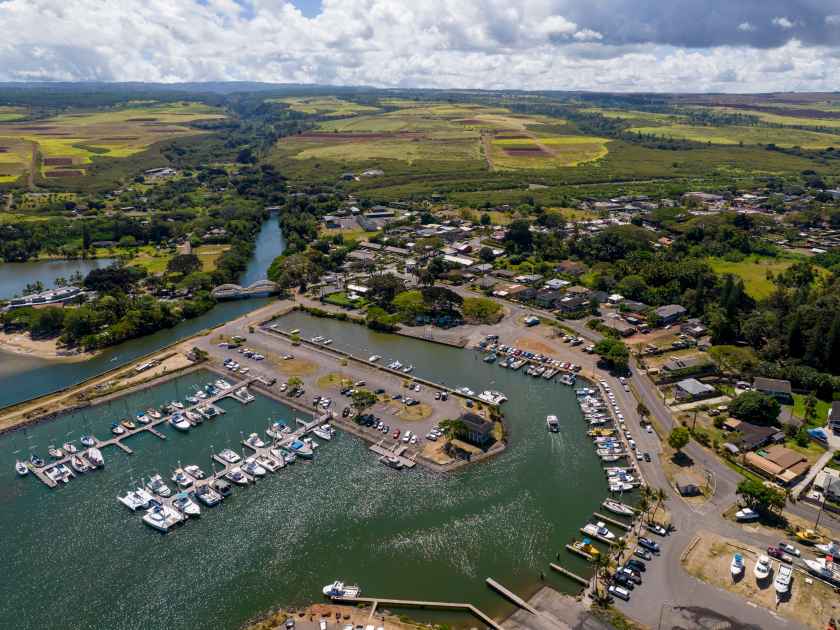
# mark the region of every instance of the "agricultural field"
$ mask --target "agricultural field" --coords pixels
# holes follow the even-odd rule
[[[755,299],[762,299],[767,297],[772,293],[774,286],[772,282],[767,276],[768,271],[775,275],[783,272],[794,263],[794,259],[760,257],[752,255],[739,262],[732,262],[716,257],[706,259],[716,274],[732,274],[742,279],[748,295]]]
[[[0,123],[0,147],[5,147],[16,156],[15,167],[6,167],[6,171],[15,168],[19,175],[31,167],[31,143],[37,144],[37,153],[40,164],[38,175],[47,178],[82,176],[96,155],[120,158],[132,156],[145,150],[151,145],[164,140],[198,134],[199,130],[188,127],[187,124],[197,121],[225,117],[220,111],[197,103],[175,103],[149,106],[67,113],[52,118],[24,123]],[[24,155],[23,145],[30,146],[29,153]]]
[[[11,122],[25,119],[29,114],[28,110],[22,107],[0,106],[0,122]]]
[[[583,108],[579,111],[587,113],[596,113],[607,118],[637,121],[641,124],[657,125],[660,124],[673,124],[685,119],[685,115],[642,111],[636,110],[627,110],[589,107],[591,108]]]
[[[726,125],[710,126],[674,124],[662,126],[635,127],[628,129],[629,132],[638,133],[660,137],[723,145],[761,145],[774,144],[780,147],[792,147],[797,146],[807,149],[821,149],[840,145],[840,137],[832,134],[798,129],[787,129],[767,127]]]
[[[278,99],[268,99],[268,102],[275,102],[288,105],[291,110],[307,114],[338,117],[380,111],[377,107],[363,105],[331,96],[323,96],[319,97],[294,97]]]
[[[7,183],[11,183],[27,173],[32,156],[32,143],[20,138],[16,138],[0,137],[0,184]]]
[[[720,107],[711,109],[715,111],[730,114],[740,114],[754,116],[763,122],[776,125],[807,127],[818,127],[836,129],[840,129],[840,111],[831,112],[837,117],[823,118],[810,115],[804,116],[798,114],[797,110],[792,110],[789,114],[785,114],[783,109],[778,113],[756,110]],[[810,111],[815,108],[809,108]]]

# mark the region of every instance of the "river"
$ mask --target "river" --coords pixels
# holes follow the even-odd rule
[[[300,462],[246,489],[236,488],[233,497],[165,537],[151,530],[115,500],[137,478],[158,472],[168,476],[179,461],[209,467],[209,451],[235,445],[241,434],[264,429],[270,417],[290,420],[300,414],[262,396],[246,407],[232,401],[223,403],[228,413],[183,435],[165,427],[166,442],[147,434],[132,438],[133,457],[108,448],[106,468],[51,491],[32,478],[14,479],[13,459],[88,432],[106,434],[112,420],[187,394],[197,384],[212,379],[207,373],[194,373],[149,390],[0,438],[0,468],[7,480],[0,488],[0,549],[10,578],[0,583],[0,615],[24,630],[71,625],[80,629],[107,628],[111,630],[236,628],[259,611],[278,605],[301,605],[321,599],[320,587],[338,578],[360,582],[367,595],[469,602],[496,616],[510,611],[510,605],[484,585],[490,576],[525,596],[544,582],[568,592],[573,586],[547,567],[557,557],[568,568],[587,575],[586,563],[562,550],[606,495],[606,483],[571,388],[484,363],[476,353],[369,330],[358,325],[293,313],[281,319],[281,326],[333,337],[337,348],[413,363],[419,376],[478,390],[493,386],[510,396],[504,408],[509,430],[509,448],[499,456],[451,474],[436,474],[422,469],[400,472],[381,466],[360,440],[344,433],[319,448],[314,462]],[[411,612],[425,620],[474,625],[476,621],[448,613]],[[560,417],[561,433],[548,435],[544,423],[548,412]]]
[[[0,299],[5,299],[24,294],[27,284],[42,283],[45,289],[54,288],[54,283],[57,278],[62,277],[69,280],[74,273],[79,272],[84,276],[92,270],[109,266],[114,260],[107,258],[98,259],[52,260],[35,261],[16,263],[6,263],[0,262]]]
[[[71,363],[53,361],[7,353],[0,351],[0,408],[80,382],[185,338],[203,329],[216,326],[257,308],[266,303],[269,299],[253,299],[221,303],[206,313],[194,319],[183,321],[173,328],[164,330],[108,348],[90,360]],[[285,246],[277,215],[273,213],[263,224],[256,240],[256,247],[253,257],[243,275],[243,284],[249,284],[264,276],[271,260],[282,252]],[[36,280],[35,276],[24,278],[23,284]],[[62,261],[68,263],[84,262],[91,263],[98,261]],[[22,263],[26,265],[42,265],[46,263]],[[7,285],[0,284],[0,295]],[[6,265],[0,265],[0,274],[3,269]]]

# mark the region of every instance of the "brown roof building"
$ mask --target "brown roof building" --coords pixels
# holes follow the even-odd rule
[[[806,474],[810,467],[806,458],[798,453],[781,445],[775,445],[763,450],[746,454],[745,459],[746,464],[764,476],[784,486],[792,485],[799,480]]]

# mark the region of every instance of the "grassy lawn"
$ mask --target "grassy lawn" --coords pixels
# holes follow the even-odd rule
[[[804,117],[778,114],[753,110],[745,110],[722,107],[713,109],[727,113],[735,113],[744,115],[755,116],[760,120],[767,123],[791,126],[805,126],[831,128],[836,128],[840,129],[840,119],[816,118]]]
[[[716,257],[707,258],[707,261],[715,272],[719,274],[732,274],[742,279],[747,293],[755,299],[767,298],[772,292],[775,285],[767,278],[767,272],[771,271],[774,275],[783,272],[795,262],[790,259],[769,258],[752,255],[739,262],[732,262]]]
[[[320,97],[294,97],[278,99],[268,99],[268,102],[277,102],[287,104],[291,110],[307,114],[316,114],[328,116],[345,116],[378,111],[378,108],[370,106],[362,105],[331,96],[322,96]]]
[[[808,426],[817,426],[821,427],[825,425],[829,410],[831,406],[831,402],[817,399],[816,410],[816,421]],[[793,415],[801,419],[805,419],[805,402],[808,395],[798,394],[793,394],[794,403],[793,406],[787,405],[785,407],[792,410]]]
[[[361,228],[348,229],[334,228],[321,228],[319,234],[323,237],[331,237],[340,234],[344,237],[345,241],[352,240],[357,242],[366,241],[379,233],[375,231],[366,231]]]
[[[563,217],[567,221],[573,222],[582,221],[587,221],[601,218],[601,213],[591,210],[573,208],[557,207],[551,207],[546,209],[549,212],[555,212]]]
[[[203,245],[193,249],[193,253],[198,256],[202,264],[202,270],[206,272],[215,271],[217,262],[223,253],[230,249],[230,245],[224,244],[218,244],[216,245]]]
[[[346,293],[342,291],[328,295],[323,300],[324,302],[338,306],[348,308],[363,308],[367,303],[364,299],[359,299],[354,301],[349,299]]]

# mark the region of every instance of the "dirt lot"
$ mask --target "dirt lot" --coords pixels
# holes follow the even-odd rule
[[[684,558],[683,565],[688,572],[699,579],[744,597],[748,602],[775,612],[787,618],[812,628],[824,628],[829,618],[840,616],[840,600],[829,587],[799,571],[795,571],[789,599],[778,603],[772,582],[780,562],[773,559],[770,578],[758,584],[753,575],[755,561],[759,553],[759,549],[733,545],[727,540],[710,532],[701,531],[699,541]],[[733,581],[730,572],[730,563],[735,552],[741,553],[745,560],[745,571],[740,579]]]
[[[297,630],[317,630],[321,619],[327,620],[327,629],[342,628],[347,625],[366,627],[370,625],[378,629],[391,630],[413,630],[422,626],[407,621],[403,621],[385,611],[379,610],[371,617],[369,607],[363,607],[341,606],[329,604],[315,604],[305,609],[299,610],[291,608],[286,610],[280,609],[267,614],[262,618],[245,626],[244,630],[272,630],[283,627],[284,622],[289,618],[294,618]]]

